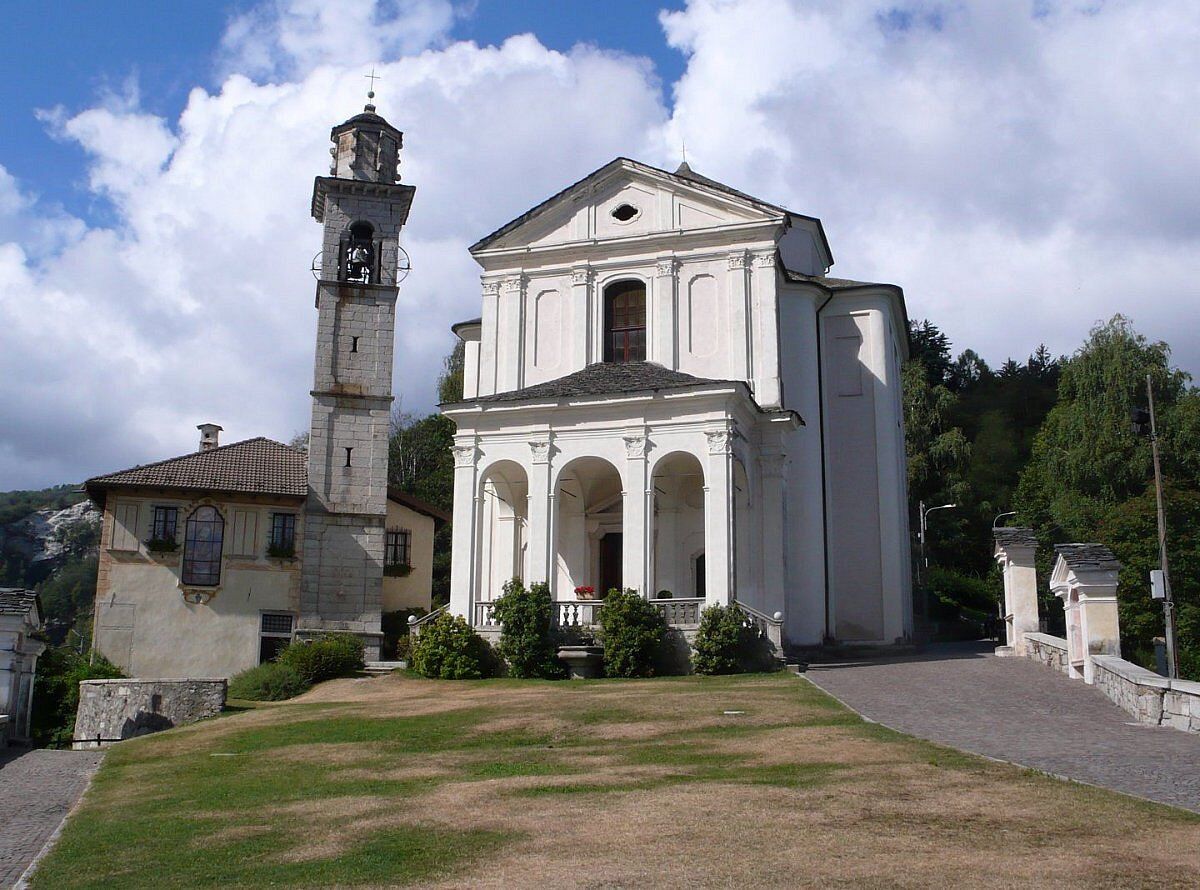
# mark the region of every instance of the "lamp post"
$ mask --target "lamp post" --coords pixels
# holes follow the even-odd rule
[[[926,583],[926,577],[928,566],[928,561],[926,553],[926,541],[928,522],[928,515],[933,512],[957,507],[956,503],[942,505],[926,508],[924,502],[919,501],[919,546],[918,581],[922,594],[923,615],[928,621],[928,595]]]
[[[1000,527],[1000,521],[1007,517],[1017,515],[1018,511],[1008,511],[998,514],[994,519],[992,528],[995,530]]]
[[[1131,412],[1134,432],[1140,435],[1148,434],[1151,443],[1156,493],[1156,504],[1159,551],[1162,582],[1167,664],[1167,676],[1172,679],[1177,678],[1176,644],[1172,594],[1171,590],[1166,542],[1165,512],[1152,382],[1152,375],[1146,374],[1146,386],[1148,409],[1135,409]]]

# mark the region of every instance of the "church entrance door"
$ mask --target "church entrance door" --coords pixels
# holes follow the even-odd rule
[[[622,589],[622,559],[623,537],[622,533],[616,532],[608,532],[600,540],[599,565],[599,576],[600,584],[598,592],[602,595],[613,589]]]

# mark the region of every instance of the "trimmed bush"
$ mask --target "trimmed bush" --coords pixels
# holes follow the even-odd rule
[[[229,697],[254,701],[280,701],[294,697],[307,691],[310,687],[292,666],[278,662],[269,662],[244,671],[231,678],[228,689]]]
[[[713,605],[703,610],[700,623],[694,643],[693,667],[696,673],[711,675],[731,674],[764,669],[768,663],[768,644],[761,633],[736,606]]]
[[[656,674],[656,666],[664,660],[668,627],[660,612],[634,590],[613,590],[609,591],[599,611],[600,637],[604,647],[604,675],[611,677],[648,677]]]
[[[308,686],[328,680],[352,674],[364,668],[364,645],[357,636],[347,633],[331,634],[309,642],[297,641],[285,648],[278,657],[277,663],[286,665],[296,672]]]
[[[412,645],[411,669],[424,676],[436,679],[481,679],[495,673],[495,656],[487,642],[480,637],[464,618],[443,612],[436,618],[421,627],[419,635]]]
[[[520,678],[560,679],[566,675],[564,667],[557,657],[557,647],[553,625],[553,603],[548,585],[544,583],[534,583],[527,590],[519,578],[514,578],[504,585],[503,594],[496,600],[494,608],[496,620],[503,626],[497,651],[507,664],[509,676]]]

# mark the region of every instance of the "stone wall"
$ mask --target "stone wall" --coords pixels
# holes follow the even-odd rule
[[[90,739],[94,741],[75,741],[75,749],[103,747],[111,742],[151,733],[194,722],[218,714],[226,703],[227,681],[223,679],[190,679],[170,680],[110,679],[82,681],[74,735],[77,740]]]
[[[1145,724],[1169,726],[1185,731],[1200,732],[1200,683],[1183,680],[1171,680],[1115,656],[1091,656],[1094,667],[1094,684],[1119,706]]]
[[[1065,639],[1041,633],[1026,633],[1024,637],[1026,644],[1026,656],[1062,673],[1068,674],[1068,645]]]

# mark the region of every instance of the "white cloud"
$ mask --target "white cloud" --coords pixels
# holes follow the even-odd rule
[[[380,72],[378,109],[407,134],[402,175],[418,189],[405,239],[415,270],[401,289],[395,386],[408,409],[428,408],[453,321],[479,313],[477,269],[464,248],[477,238],[618,154],[673,166],[683,137],[696,170],[824,220],[839,262],[833,273],[903,284],[913,317],[929,317],[992,361],[1028,354],[1043,339],[1056,351],[1072,351],[1093,320],[1124,310],[1150,335],[1170,339],[1183,366],[1200,370],[1200,336],[1191,322],[1200,279],[1200,130],[1191,124],[1198,97],[1200,7],[1183,0],[1119,0],[1085,5],[1045,0],[1035,10],[1006,2],[969,4],[920,0],[698,0],[662,18],[666,40],[688,56],[672,116],[661,106],[658,81],[646,61],[582,46],[561,54],[522,34],[489,48],[449,39],[456,9],[443,0],[272,1],[232,20],[219,52],[220,88],[194,90],[177,120],[145,113],[132,86],[85,109],[50,112],[47,126],[87,151],[87,188],[112,204],[112,227],[90,227],[43,202],[0,170],[0,489],[58,482],[192,449],[200,421],[222,422],[227,441],[260,434],[283,438],[306,426],[315,318],[309,264],[319,245],[319,228],[308,216],[312,177],[326,171],[329,127],[358,110],[371,64]]]

